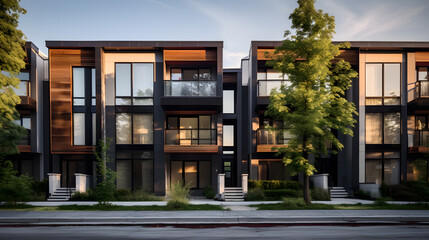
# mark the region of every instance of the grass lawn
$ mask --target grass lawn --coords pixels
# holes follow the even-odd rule
[[[16,205],[0,205],[0,210],[15,211],[178,211],[201,210],[215,210],[220,211],[229,210],[222,207],[223,206],[206,204],[200,205],[189,205],[185,207],[175,209],[164,206],[154,206],[156,205],[148,206],[129,206],[107,205],[94,205],[90,206],[74,205],[67,205],[55,207],[41,207],[33,206],[25,204],[20,204]]]
[[[335,205],[321,204],[317,203],[304,206],[288,206],[281,203],[276,204],[263,204],[251,205],[251,207],[255,207],[259,210],[306,210],[310,209],[317,210],[378,210],[382,209],[391,210],[429,210],[429,204],[387,204],[347,204]]]

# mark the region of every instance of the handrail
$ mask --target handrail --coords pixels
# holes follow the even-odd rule
[[[168,145],[217,145],[217,129],[165,129],[165,144]]]
[[[417,98],[425,97],[429,97],[429,81],[418,81],[410,83],[406,84],[413,87],[408,90],[407,89],[408,95],[408,101],[411,101]]]
[[[217,80],[164,80],[164,96],[216,96]]]

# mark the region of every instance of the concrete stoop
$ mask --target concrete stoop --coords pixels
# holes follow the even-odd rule
[[[74,188],[57,188],[54,193],[46,200],[48,201],[68,201],[72,195],[76,192],[76,189]]]
[[[244,201],[244,196],[243,189],[240,187],[226,187],[225,190],[225,197],[224,201]]]

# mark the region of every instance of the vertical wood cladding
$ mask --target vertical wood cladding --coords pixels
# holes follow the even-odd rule
[[[51,153],[66,153],[70,154],[77,153],[92,153],[94,147],[88,146],[73,146],[72,121],[72,67],[85,66],[91,67],[95,66],[94,49],[90,48],[91,49],[50,49],[49,52],[50,76],[50,93],[51,123],[50,127],[51,135]]]

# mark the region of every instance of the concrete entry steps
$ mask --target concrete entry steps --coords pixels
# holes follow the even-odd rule
[[[54,193],[46,200],[48,201],[68,201],[72,195],[76,192],[76,188],[57,188]]]
[[[331,187],[330,190],[330,194],[331,198],[344,198],[349,197],[349,196],[348,192],[343,188],[345,187]]]
[[[225,187],[225,201],[244,201],[244,195],[243,191],[241,187]]]

